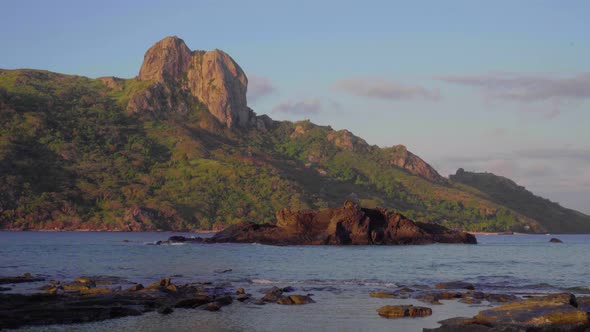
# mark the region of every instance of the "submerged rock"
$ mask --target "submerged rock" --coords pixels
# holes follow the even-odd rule
[[[557,238],[551,238],[549,242],[552,243],[563,243],[563,241]]]
[[[435,288],[440,289],[461,289],[474,290],[475,288],[473,284],[467,282],[459,281],[456,281],[452,282],[447,282],[439,283],[435,285]]]
[[[0,285],[3,284],[8,284],[25,283],[43,281],[46,279],[44,278],[33,277],[30,273],[26,273],[21,276],[16,276],[0,277]]]
[[[363,208],[350,201],[346,201],[343,207],[318,211],[295,211],[288,209],[284,209],[277,212],[277,225],[265,224],[243,223],[235,224],[203,241],[213,243],[235,242],[240,243],[258,243],[276,245],[394,245],[444,243],[458,243],[473,244],[477,243],[476,239],[472,234],[450,230],[440,225],[436,224],[414,222],[401,214],[378,208],[376,209]]]
[[[429,308],[410,305],[387,305],[389,306],[384,306],[377,309],[378,314],[383,317],[388,318],[418,317],[423,317],[432,315],[432,310]]]
[[[291,295],[280,298],[277,302],[277,304],[286,305],[302,305],[311,303],[315,303],[315,302],[310,296],[304,295]]]

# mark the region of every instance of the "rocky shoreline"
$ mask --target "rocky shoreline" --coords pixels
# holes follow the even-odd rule
[[[246,289],[226,283],[198,282],[177,284],[168,277],[147,285],[125,281],[127,286],[123,287],[120,278],[104,276],[80,277],[68,282],[39,278],[28,275],[0,278],[0,284],[11,286],[21,283],[47,281],[33,294],[4,293],[11,288],[0,289],[0,330],[32,326],[85,323],[139,315],[150,312],[169,315],[179,308],[212,311],[222,310],[226,306],[242,303],[253,305],[283,305],[292,306],[312,304],[317,305],[322,303],[313,299],[314,295],[291,286],[281,287],[275,286],[250,292]],[[433,310],[449,301],[456,301],[471,305],[483,306],[483,310],[473,317],[459,317],[442,320],[441,327],[423,330],[436,332],[457,331],[590,331],[590,296],[578,297],[570,293],[538,294],[519,296],[512,294],[488,293],[480,291],[471,283],[456,281],[420,287],[405,287],[371,292],[366,295],[384,303],[375,308],[375,316],[390,319],[410,319],[432,315]],[[394,301],[410,299],[423,305],[400,304]]]

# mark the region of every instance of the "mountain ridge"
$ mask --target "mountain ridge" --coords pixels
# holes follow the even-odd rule
[[[0,228],[13,229],[184,230],[220,228],[242,221],[274,222],[275,211],[287,207],[294,209],[317,209],[336,206],[347,196],[355,196],[364,206],[392,208],[417,221],[432,222],[467,230],[545,232],[545,227],[536,220],[496,202],[479,190],[444,178],[426,162],[400,145],[381,149],[344,129],[338,131],[306,121],[275,121],[265,115],[258,115],[246,105],[247,78],[232,58],[219,55],[223,51],[213,51],[211,59],[204,57],[207,51],[191,51],[178,37],[167,37],[147,50],[139,77],[130,79],[103,77],[96,79],[32,70],[0,70],[0,174]],[[224,97],[235,102],[219,103]],[[40,170],[52,175],[41,177]],[[199,61],[208,61],[205,68]]]

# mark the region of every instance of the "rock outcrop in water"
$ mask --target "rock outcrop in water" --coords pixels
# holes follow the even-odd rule
[[[415,222],[398,213],[379,208],[373,209],[363,208],[350,201],[346,201],[343,207],[316,211],[295,211],[288,209],[279,210],[276,215],[277,219],[277,225],[267,224],[241,223],[233,225],[203,241],[217,243],[229,242],[246,243],[256,243],[276,245],[400,245],[446,243],[454,243],[477,244],[476,238],[472,234],[450,230],[441,225]]]

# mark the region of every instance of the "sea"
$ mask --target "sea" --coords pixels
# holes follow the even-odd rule
[[[434,315],[422,318],[387,319],[377,316],[376,308],[390,304],[426,305],[411,299],[388,299],[370,298],[369,292],[394,290],[400,287],[428,288],[439,282],[464,281],[473,283],[478,291],[522,295],[568,291],[579,295],[590,294],[590,235],[477,235],[478,245],[441,244],[402,246],[272,246],[256,244],[197,244],[153,245],[175,234],[193,238],[195,233],[59,232],[0,232],[0,276],[11,276],[29,273],[51,279],[70,281],[79,276],[112,276],[124,283],[131,282],[150,283],[169,276],[173,283],[212,282],[231,289],[243,287],[257,298],[262,296],[261,291],[272,286],[296,288],[294,294],[311,294],[316,303],[301,306],[257,305],[237,302],[216,312],[193,309],[176,309],[174,313],[164,316],[154,313],[86,324],[27,327],[23,331],[416,331],[439,326],[438,321],[457,316],[472,316],[491,304],[468,305],[454,301],[443,301],[444,305],[431,306]],[[35,292],[38,287],[48,282],[14,285],[10,292]],[[564,243],[549,243],[550,237],[559,237]]]

